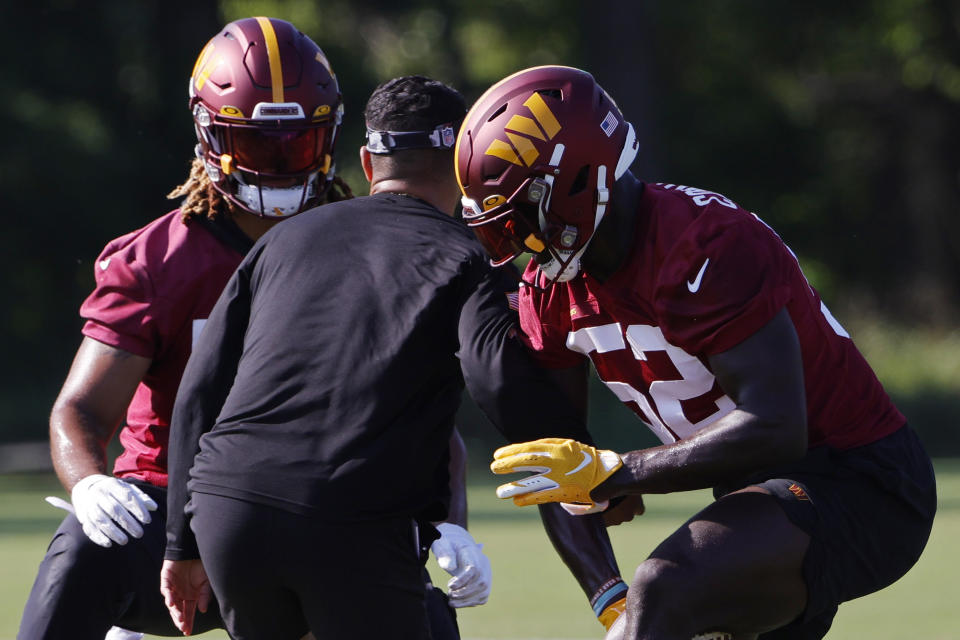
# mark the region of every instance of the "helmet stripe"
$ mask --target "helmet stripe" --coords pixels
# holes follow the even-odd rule
[[[283,78],[278,41],[270,19],[265,17],[257,17],[256,19],[260,26],[264,35],[267,50],[270,72],[273,103],[284,103]]]

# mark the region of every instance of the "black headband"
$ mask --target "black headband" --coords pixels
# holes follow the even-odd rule
[[[451,122],[439,125],[430,131],[409,131],[403,132],[367,130],[366,135],[366,148],[371,154],[388,155],[401,150],[427,148],[450,149],[455,145],[456,133]]]

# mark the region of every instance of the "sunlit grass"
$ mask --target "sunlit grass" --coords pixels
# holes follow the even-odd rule
[[[893,394],[907,396],[929,391],[946,391],[960,393],[960,328],[924,329],[907,327],[871,318],[868,322],[861,321],[846,322],[855,342],[868,360],[887,389]]]
[[[575,639],[602,638],[602,633],[583,595],[548,543],[534,508],[519,509],[493,496],[494,478],[482,474],[472,479],[469,496],[471,508],[470,528],[491,559],[494,570],[494,588],[488,605],[458,613],[464,640],[491,639]],[[943,640],[960,636],[954,627],[957,618],[952,569],[960,560],[954,540],[960,539],[960,460],[940,460],[937,464],[941,508],[927,550],[915,568],[902,580],[883,591],[842,606],[830,638],[868,638],[875,640],[897,640],[908,638]],[[14,639],[19,619],[37,565],[61,514],[41,501],[46,494],[65,495],[51,475],[0,476],[0,503],[4,507],[0,524],[0,640]],[[647,501],[648,513],[630,524],[611,530],[623,575],[628,577],[655,544],[710,499],[706,491],[668,496],[651,496]],[[444,574],[432,560],[429,567],[437,584],[445,584]],[[198,638],[227,640],[224,632],[211,632]]]

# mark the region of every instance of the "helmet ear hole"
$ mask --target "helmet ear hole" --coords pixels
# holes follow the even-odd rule
[[[568,195],[572,196],[581,192],[586,188],[590,169],[590,165],[584,165],[578,172],[569,190]]]

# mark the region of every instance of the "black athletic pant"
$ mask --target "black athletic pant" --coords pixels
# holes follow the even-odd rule
[[[140,539],[131,538],[127,544],[103,548],[91,542],[74,515],[69,514],[57,530],[44,558],[27,601],[17,636],[18,640],[101,640],[113,625],[154,635],[183,637],[172,622],[159,590],[159,578],[165,544],[166,490],[146,483],[134,482],[137,486],[150,495],[158,506]],[[206,614],[198,615],[195,625],[196,633],[222,627],[215,601]]]
[[[331,523],[268,506],[210,494],[193,493],[188,509],[204,565],[220,604],[226,628],[234,640],[297,640],[305,623],[317,638],[390,638],[394,640],[428,640],[432,638],[428,623],[427,598],[422,560],[413,522],[407,517],[364,523]]]

